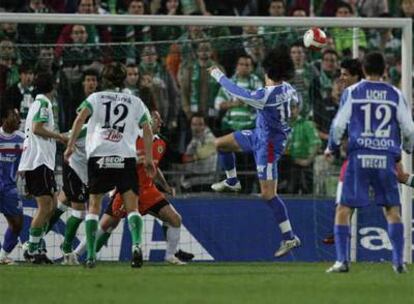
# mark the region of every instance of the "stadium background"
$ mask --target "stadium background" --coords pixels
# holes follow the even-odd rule
[[[254,113],[234,105],[235,111],[219,109],[215,104],[220,89],[207,77],[206,68],[214,64],[220,65],[229,77],[234,75],[238,57],[245,53],[253,58],[253,69],[247,84],[253,89],[263,78],[260,61],[266,51],[281,42],[288,44],[296,52],[296,75],[291,81],[301,95],[301,118],[295,121],[287,151],[280,163],[279,193],[293,198],[288,205],[295,227],[303,231],[307,246],[312,246],[311,254],[298,252],[298,256],[289,256],[287,260],[324,260],[333,258],[333,248],[320,243],[332,227],[333,203],[339,167],[344,157],[343,152],[334,163],[326,164],[321,155],[325,143],[327,127],[332,119],[342,86],[339,77],[339,66],[341,61],[352,56],[352,29],[326,29],[329,39],[327,48],[321,52],[311,52],[297,45],[307,28],[297,28],[254,26],[239,27],[157,26],[86,26],[1,23],[0,31],[0,105],[8,103],[17,104],[23,113],[29,100],[30,86],[16,95],[21,73],[51,71],[57,79],[57,94],[54,103],[56,121],[61,132],[69,130],[75,116],[76,108],[92,89],[99,90],[99,74],[104,64],[116,60],[130,65],[133,71],[136,63],[139,76],[129,88],[150,106],[159,109],[164,120],[164,127],[161,133],[168,143],[168,150],[161,166],[179,196],[176,203],[184,218],[184,224],[192,237],[183,237],[181,246],[192,248],[201,260],[213,257],[218,260],[266,260],[266,246],[275,248],[278,241],[269,219],[264,233],[256,225],[250,237],[239,232],[241,219],[259,223],[267,215],[258,207],[256,212],[250,201],[258,192],[254,166],[249,156],[238,156],[238,168],[244,190],[243,196],[233,197],[214,196],[210,191],[209,184],[221,176],[217,168],[217,157],[211,145],[213,136],[225,134],[238,127],[237,115],[248,115],[249,119],[254,120]],[[339,1],[287,1],[284,6],[281,1],[204,1],[205,7],[194,1],[181,1],[177,10],[168,12],[164,1],[91,1],[47,1],[33,0],[29,1],[3,1],[0,6],[7,11],[35,13],[124,14],[189,14],[197,16],[207,15],[274,16],[327,16],[412,17],[414,13],[413,1],[367,1],[350,1],[351,11],[337,12]],[[367,50],[384,49],[387,60],[387,80],[400,87],[401,75],[401,33],[397,30],[370,29],[358,31],[359,53],[361,57]],[[127,242],[120,228],[102,256],[107,259],[128,258],[120,252]],[[386,259],[389,254],[389,242],[379,229],[369,231],[375,236],[372,245],[385,250],[370,250],[379,254],[367,254],[374,260]],[[211,132],[206,131],[198,138],[191,133],[190,116],[201,111]],[[371,222],[362,214],[359,220],[359,246],[364,250],[361,232],[364,227],[382,228],[383,220],[377,214]],[[153,221],[147,219],[146,243],[162,240]],[[55,257],[59,257],[61,226],[56,229],[58,233],[49,237],[48,244]],[[158,260],[163,246],[161,242],[146,253],[153,260]],[[217,253],[217,237],[227,235],[222,250]],[[86,75],[97,75],[97,87],[84,80]],[[26,202],[26,214],[30,217],[32,202]],[[61,170],[61,147],[58,158],[60,162],[56,169],[57,175]],[[231,248],[239,254],[232,255],[225,251]],[[5,223],[1,218],[0,231],[4,231]],[[203,222],[207,218],[218,226]],[[249,251],[257,247],[260,252]],[[203,235],[196,234],[202,229]],[[207,210],[216,210],[206,214]]]

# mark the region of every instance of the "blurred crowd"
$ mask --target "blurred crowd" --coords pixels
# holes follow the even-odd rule
[[[327,28],[328,44],[321,52],[311,52],[302,46],[302,35],[306,29],[268,26],[224,27],[180,26],[87,25],[77,24],[73,25],[0,23],[0,106],[6,103],[12,104],[20,111],[23,123],[34,94],[32,83],[36,74],[45,71],[53,73],[57,81],[56,95],[54,99],[55,117],[61,132],[69,130],[76,115],[76,109],[87,96],[100,89],[100,74],[105,63],[116,61],[123,62],[127,68],[126,88],[130,93],[138,96],[152,109],[158,109],[163,120],[162,136],[168,141],[168,153],[162,166],[173,184],[183,192],[208,191],[211,183],[219,178],[214,139],[231,131],[254,128],[256,114],[254,109],[231,97],[209,76],[207,69],[213,65],[218,66],[239,85],[252,91],[263,86],[264,78],[261,62],[266,52],[280,43],[288,44],[295,67],[295,77],[289,81],[299,92],[301,103],[292,109],[292,130],[285,155],[280,162],[279,193],[333,195],[339,168],[335,163],[326,164],[321,155],[327,140],[329,127],[338,107],[341,92],[359,72],[352,59],[353,28]],[[62,0],[0,0],[0,11],[10,12],[43,13],[153,15],[191,15],[203,17],[211,15],[293,17],[331,16],[342,17],[362,16],[371,17],[414,17],[414,0],[389,1],[383,0],[351,0],[347,1],[325,0],[225,0]],[[401,75],[401,32],[389,29],[358,29],[359,57],[368,50],[379,49],[385,53],[388,66],[386,77],[390,83],[399,86]],[[249,155],[237,155],[237,168],[242,179],[245,193],[257,193],[254,159]]]

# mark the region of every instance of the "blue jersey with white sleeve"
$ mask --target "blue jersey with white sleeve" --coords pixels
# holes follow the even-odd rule
[[[277,135],[287,136],[290,130],[288,123],[290,116],[290,107],[291,103],[298,103],[298,98],[296,90],[287,82],[283,82],[279,85],[273,86],[269,86],[253,91],[247,90],[238,86],[224,75],[222,72],[212,75],[222,86],[228,93],[257,109],[258,113],[256,123],[256,127],[264,141],[271,141]]]
[[[4,132],[3,128],[0,128],[0,191],[5,191],[12,188],[16,188],[16,174],[22,152],[22,147],[24,139],[23,132],[17,131],[11,134]]]
[[[404,150],[408,152],[412,151],[414,140],[414,123],[413,123],[410,110],[400,90],[391,85],[384,82],[363,80],[346,89],[342,95],[340,108],[331,126],[328,148],[332,150],[336,149],[339,145],[344,132],[348,130],[348,152],[349,154],[355,151],[368,151],[381,153],[388,152],[399,156],[401,153],[401,143]]]
[[[254,154],[258,176],[260,180],[277,180],[277,161],[283,153],[286,145],[286,141],[290,130],[289,123],[291,103],[298,103],[298,99],[296,91],[290,84],[286,82],[273,86],[268,86],[254,91],[250,91],[238,86],[224,75],[218,68],[211,71],[211,76],[215,78],[229,94],[251,106],[257,109],[256,129],[239,131],[234,132],[234,137],[243,152],[251,152]]]

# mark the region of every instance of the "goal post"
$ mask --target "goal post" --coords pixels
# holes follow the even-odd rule
[[[193,25],[208,26],[261,26],[298,27],[314,27],[363,28],[387,28],[400,29],[402,32],[402,46],[401,50],[402,70],[402,82],[401,80],[402,91],[408,102],[411,109],[412,106],[412,18],[337,18],[315,17],[253,17],[219,16],[175,16],[153,15],[106,15],[72,14],[39,14],[17,13],[0,13],[0,23],[6,23],[33,24],[37,23],[48,24],[74,24],[115,25],[138,25],[171,26]],[[411,188],[404,186],[402,188],[402,213],[405,230],[405,248],[404,253],[405,259],[408,263],[412,263],[412,195]],[[405,169],[411,171],[412,167],[412,159],[404,152],[402,158]]]

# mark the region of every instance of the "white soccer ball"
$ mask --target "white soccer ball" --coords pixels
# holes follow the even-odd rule
[[[324,31],[323,32],[320,28],[314,27],[305,32],[304,36],[303,37],[303,42],[305,47],[314,50],[320,50],[325,46],[327,41],[327,37]]]

